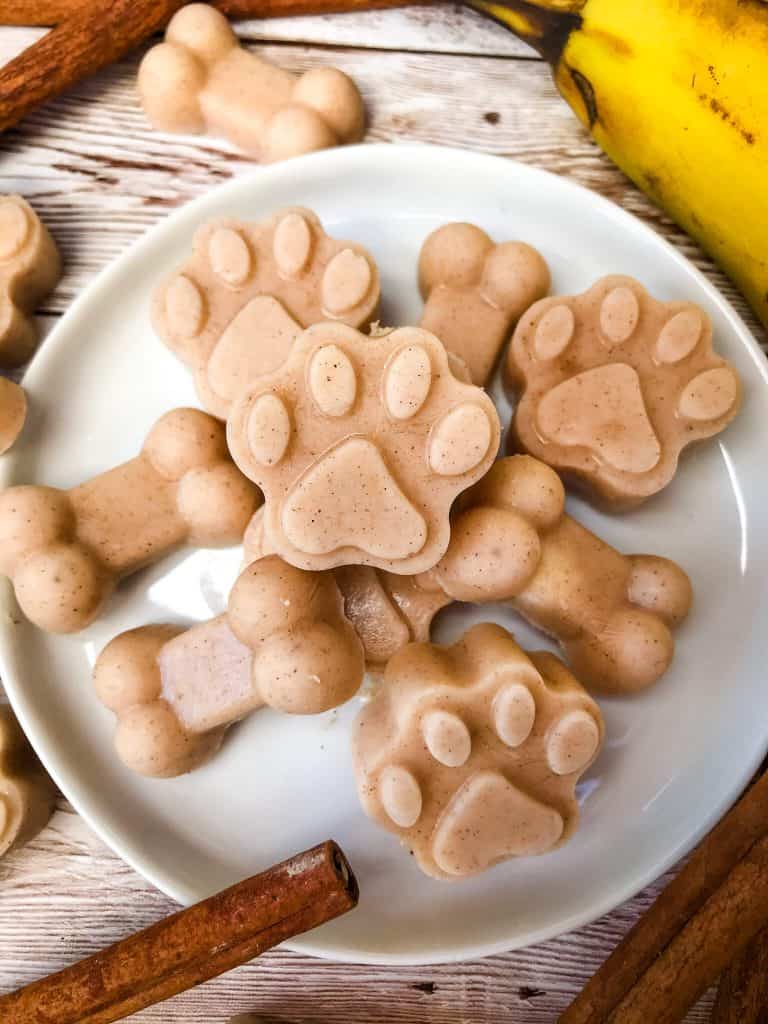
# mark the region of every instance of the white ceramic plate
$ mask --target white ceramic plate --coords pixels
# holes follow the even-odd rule
[[[691,299],[704,306],[714,321],[717,348],[735,363],[745,382],[744,410],[724,436],[689,453],[666,493],[624,518],[607,518],[574,501],[575,514],[624,551],[659,553],[679,560],[694,579],[696,607],[680,633],[675,665],[655,689],[637,698],[601,701],[607,724],[607,748],[581,785],[582,826],[569,845],[541,858],[509,862],[473,880],[453,884],[427,880],[393,838],[364,818],[355,797],[347,739],[357,700],[332,715],[300,719],[261,711],[232,731],[223,751],[205,768],[178,780],[154,781],[133,777],[116,762],[111,749],[112,719],[91,693],[90,670],[98,651],[119,631],[149,622],[198,620],[221,611],[241,553],[186,551],[127,581],[103,619],[80,636],[53,638],[19,621],[9,590],[3,590],[0,671],[14,707],[42,759],[73,804],[120,855],[157,886],[182,902],[194,901],[330,835],[344,846],[359,876],[363,896],[358,911],[292,944],[294,949],[343,960],[413,964],[475,957],[539,941],[592,920],[635,893],[687,851],[733,800],[759,762],[768,742],[768,639],[765,439],[768,435],[768,363],[732,308],[686,260],[648,228],[606,200],[552,175],[502,159],[432,147],[377,146],[335,150],[274,166],[222,186],[172,215],[106,270],[78,299],[43,346],[26,376],[33,412],[23,443],[4,463],[0,483],[41,482],[65,488],[135,454],[154,419],[172,406],[195,403],[188,375],[150,330],[149,297],[158,276],[186,255],[194,229],[210,216],[262,217],[286,204],[314,207],[331,233],[366,244],[380,263],[387,323],[411,323],[421,312],[414,273],[419,245],[431,229],[457,218],[478,223],[498,239],[523,238],[540,248],[552,267],[556,292],[578,292],[607,271],[634,274],[659,298]],[[513,629],[525,646],[545,644],[507,609],[454,609],[441,620],[437,638],[452,639],[472,621],[493,618]]]

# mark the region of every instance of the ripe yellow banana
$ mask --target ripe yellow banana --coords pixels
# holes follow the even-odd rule
[[[768,328],[768,3],[761,0],[561,0],[525,3],[512,0],[469,0],[470,4],[497,19],[535,47],[551,63],[556,86],[601,147],[618,166],[712,255],[741,289],[763,324]]]

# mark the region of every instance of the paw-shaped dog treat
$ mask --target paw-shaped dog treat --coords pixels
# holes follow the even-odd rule
[[[531,456],[514,456],[499,460],[485,478],[468,494],[453,519],[450,547],[432,575],[450,597],[463,601],[505,601],[559,642],[572,668],[585,685],[609,693],[628,693],[651,685],[667,670],[675,650],[671,630],[687,616],[692,597],[690,582],[683,570],[669,559],[648,555],[622,555],[564,513],[564,486],[554,471]]]
[[[196,409],[176,409],[164,415],[152,428],[138,457],[67,491],[41,486],[17,486],[0,493],[0,571],[11,578],[19,605],[30,620],[45,630],[66,633],[82,629],[95,619],[118,579],[158,560],[162,555],[185,543],[203,546],[238,544],[260,498],[257,490],[236,468],[229,457],[223,424]]]
[[[453,377],[444,347],[432,334],[417,328],[402,328],[368,337],[343,324],[317,324],[303,333],[280,370],[260,380],[233,405],[226,433],[233,457],[245,474],[258,483],[265,495],[264,530],[271,548],[293,565],[314,570],[349,564],[365,564],[410,575],[432,567],[447,547],[450,532],[448,512],[455,497],[486,473],[498,449],[499,423],[494,406],[483,390]]]
[[[35,756],[9,706],[0,703],[0,857],[33,838],[47,823],[53,812],[56,795],[56,789]]]
[[[494,243],[484,231],[469,223],[451,223],[438,228],[424,241],[419,258],[419,284],[426,303],[420,325],[439,337],[447,349],[464,361],[475,384],[486,385],[502,346],[507,340],[516,321],[532,303],[546,295],[550,285],[550,274],[547,264],[537,250],[522,242]]]
[[[26,420],[27,410],[27,400],[24,390],[14,382],[4,377],[0,377],[0,454],[4,453],[14,444],[22,430]]]
[[[363,681],[364,661],[361,643],[343,614],[341,597],[331,573],[307,573],[288,565],[273,555],[246,566],[231,592],[226,613],[185,631],[169,626],[147,626],[119,635],[104,649],[95,666],[94,681],[99,699],[117,715],[116,749],[126,766],[142,774],[161,777],[176,776],[199,765],[218,749],[227,727],[263,705],[294,714],[314,714],[334,708],[352,697]]]
[[[190,259],[156,289],[151,316],[158,335],[194,372],[198,394],[207,411],[226,419],[231,402],[257,377],[276,371],[283,364],[302,329],[321,320],[339,320],[355,327],[366,326],[376,314],[380,296],[378,272],[372,258],[360,245],[328,237],[314,212],[299,207],[281,210],[264,223],[223,220],[210,221],[196,232]]]
[[[297,77],[254,55],[241,47],[226,18],[207,4],[189,4],[170,20],[164,42],[149,50],[141,64],[138,77],[139,92],[146,115],[155,128],[172,132],[195,133],[209,132],[224,136],[250,155],[265,161],[273,161],[362,139],[365,118],[362,100],[353,80],[335,68],[317,68]]]
[[[605,276],[582,295],[549,298],[535,304],[521,319],[508,352],[506,370],[509,386],[522,392],[514,419],[514,444],[584,484],[605,501],[617,507],[634,505],[665,487],[675,474],[681,449],[693,442],[720,432],[738,412],[742,390],[734,368],[712,351],[712,327],[706,314],[692,303],[655,301],[632,277]]]
[[[20,365],[30,357],[37,343],[38,332],[31,314],[36,306],[55,286],[61,275],[61,262],[56,246],[44,225],[29,205],[19,195],[0,196],[0,366],[11,368]]]
[[[579,820],[574,785],[600,749],[604,728],[598,707],[558,659],[544,652],[527,656],[506,630],[490,623],[472,627],[457,644],[447,648],[429,644],[409,644],[391,659],[385,671],[383,687],[358,716],[353,735],[353,752],[358,790],[365,812],[376,822],[398,835],[413,853],[420,868],[432,877],[453,879],[473,875],[511,857],[545,853],[567,841]]]

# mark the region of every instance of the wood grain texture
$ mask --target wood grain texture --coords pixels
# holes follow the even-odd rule
[[[406,10],[352,16],[239,23],[238,30],[247,42],[273,38],[258,51],[296,72],[323,63],[334,63],[358,79],[371,112],[369,140],[380,143],[417,140],[464,146],[512,157],[560,174],[606,195],[644,220],[677,246],[734,302],[762,343],[767,339],[733,288],[704,255],[627,181],[590,141],[556,93],[546,68],[498,27],[450,6],[445,12]],[[62,246],[67,274],[46,304],[42,324],[49,328],[99,270],[172,209],[231,176],[249,172],[253,166],[216,139],[163,136],[148,130],[134,92],[138,53],[32,114],[20,127],[0,137],[0,191],[19,191],[33,202]],[[333,1024],[551,1024],[664,885],[663,878],[635,899],[591,926],[539,946],[475,963],[433,968],[389,969],[325,964],[279,950],[158,1008],[148,1009],[130,1019],[138,1024],[224,1024],[235,1012],[256,1011],[279,1021]],[[0,991],[7,991],[76,960],[173,910],[172,904],[108,851],[64,801],[49,828],[27,848],[0,862]],[[39,29],[1,29],[0,60],[7,60],[40,34]],[[712,1002],[712,992],[688,1015],[688,1024],[705,1024]]]

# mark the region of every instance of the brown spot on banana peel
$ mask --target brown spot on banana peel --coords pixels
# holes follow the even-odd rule
[[[755,145],[755,133],[745,128],[738,118],[729,111],[725,106],[717,97],[711,96],[704,92],[702,92],[697,95],[698,102],[706,109],[712,112],[714,115],[734,129],[748,145]]]
[[[590,80],[586,75],[574,68],[566,65],[569,73],[580,95],[586,117],[586,123],[591,130],[599,119],[599,112],[594,88]]]

